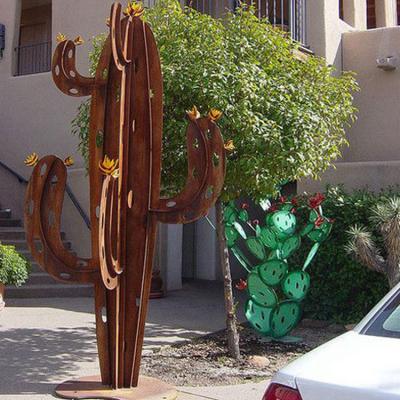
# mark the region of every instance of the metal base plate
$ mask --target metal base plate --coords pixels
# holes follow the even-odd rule
[[[121,400],[176,400],[177,396],[177,392],[175,388],[157,379],[143,376],[140,377],[138,387],[127,389],[113,389],[102,384],[100,376],[89,376],[67,381],[57,386],[56,391],[56,395],[61,398],[68,399],[98,399]]]

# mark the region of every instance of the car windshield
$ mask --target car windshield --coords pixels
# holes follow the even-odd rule
[[[393,298],[381,309],[379,311],[371,321],[364,329],[361,333],[368,335],[385,337],[400,338],[400,289]]]

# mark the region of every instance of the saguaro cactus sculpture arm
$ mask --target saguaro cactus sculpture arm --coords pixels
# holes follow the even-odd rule
[[[62,160],[54,156],[48,156],[41,159],[35,166],[26,192],[25,209],[25,226],[28,245],[35,260],[50,274],[56,279],[65,282],[77,281],[82,283],[87,282],[95,283],[99,279],[97,263],[92,259],[79,258],[64,248],[60,234],[61,214],[66,183],[66,168]]]
[[[71,96],[75,96],[77,97],[90,95],[93,87],[96,83],[96,79],[84,77],[78,73],[75,64],[75,60],[76,46],[74,42],[70,40],[63,40],[56,48],[53,59],[53,76],[55,76],[54,80],[57,86],[62,92]]]
[[[157,215],[158,220],[165,223],[188,223],[196,220],[206,215],[210,207],[214,204],[220,193],[222,188],[225,169],[224,143],[218,127],[210,116],[198,119],[189,114],[189,126],[187,132],[188,175],[185,187],[181,193],[174,198],[168,199],[160,199],[152,205],[152,209]]]
[[[139,6],[132,3],[125,11],[121,20],[121,4],[114,4],[111,11],[110,35],[105,43],[94,78],[84,78],[75,70],[75,44],[70,41],[61,41],[55,52],[53,62],[53,78],[60,91],[72,96],[92,95],[90,116],[89,163],[90,189],[90,214],[92,230],[92,259],[87,261],[87,265],[77,268],[80,260],[72,262],[59,244],[49,237],[59,225],[63,192],[66,176],[59,159],[53,156],[44,157],[35,168],[27,194],[27,229],[33,239],[39,237],[45,244],[49,243],[49,254],[64,264],[55,266],[50,256],[41,257],[40,263],[51,273],[60,275],[61,269],[70,274],[70,280],[89,281],[95,283],[96,325],[102,383],[116,388],[138,386],[139,371],[151,277],[157,222],[189,223],[205,215],[218,197],[222,188],[225,171],[225,157],[223,140],[215,121],[215,113],[200,119],[196,114],[188,113],[187,145],[188,171],[186,184],[179,196],[169,199],[160,198],[163,108],[163,92],[161,68],[157,46],[150,27],[140,18],[144,10]],[[57,224],[50,227],[47,223],[36,226],[40,209],[56,203]],[[60,182],[53,195],[48,195],[52,169],[57,170]],[[47,163],[51,174],[41,176],[42,163]],[[29,215],[29,200],[35,198],[35,211]],[[33,253],[35,249],[31,240]]]

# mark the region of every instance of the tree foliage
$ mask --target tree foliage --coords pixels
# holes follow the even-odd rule
[[[355,111],[352,94],[358,87],[351,73],[336,75],[332,67],[327,65],[324,59],[314,56],[302,57],[296,56],[298,45],[291,40],[285,32],[271,26],[266,19],[257,19],[253,9],[243,5],[234,12],[229,12],[221,19],[216,19],[189,8],[182,9],[177,0],[159,0],[154,7],[146,11],[145,18],[152,26],[160,51],[164,82],[164,138],[163,181],[165,194],[173,194],[181,190],[186,176],[185,111],[196,105],[203,115],[211,108],[218,108],[225,113],[220,122],[221,130],[226,140],[232,140],[235,148],[228,156],[227,173],[222,199],[229,200],[243,196],[259,200],[274,192],[277,184],[285,180],[294,180],[305,177],[316,177],[328,167],[332,161],[340,157],[340,148],[347,143],[345,136],[345,126],[354,119]],[[87,156],[87,116],[88,104],[81,106],[74,122],[74,130],[81,138],[80,151]],[[90,56],[93,72],[104,39],[103,35],[94,42],[94,50]]]

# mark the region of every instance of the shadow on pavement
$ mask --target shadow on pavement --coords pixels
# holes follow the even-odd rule
[[[95,334],[93,328],[81,327],[75,327],[71,329],[67,328],[54,330],[40,329],[13,329],[5,331],[0,331],[0,369],[1,373],[0,388],[0,394],[43,394],[52,393],[55,387],[54,383],[72,377],[75,371],[74,364],[80,362],[93,362],[97,358],[93,340]]]

